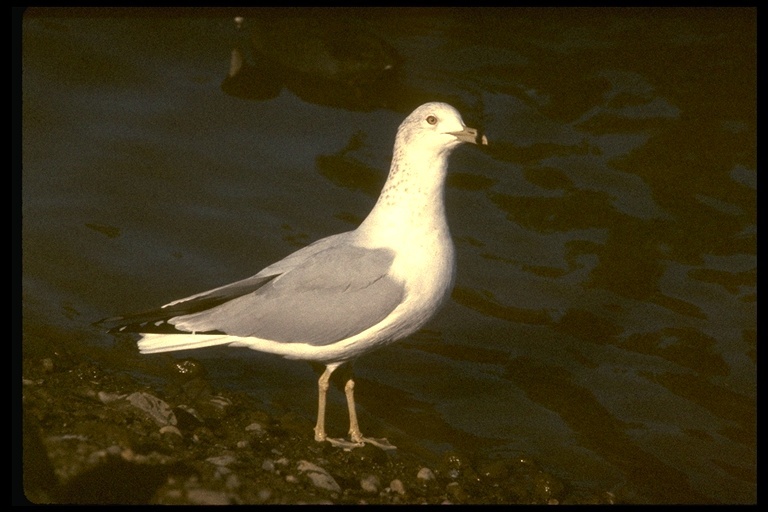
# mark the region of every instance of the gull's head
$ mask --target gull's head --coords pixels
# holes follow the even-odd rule
[[[448,104],[439,102],[431,102],[422,105],[414,110],[401,124],[397,132],[396,145],[401,148],[405,146],[416,147],[424,151],[433,151],[438,154],[450,151],[463,142],[488,145],[485,135],[481,137],[476,129],[467,127],[464,123],[460,114],[455,108]]]

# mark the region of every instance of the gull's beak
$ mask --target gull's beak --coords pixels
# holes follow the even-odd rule
[[[458,140],[475,144],[484,145],[489,144],[485,135],[480,135],[477,129],[472,128],[468,127],[464,127],[464,129],[460,131],[456,132],[449,132],[449,134],[454,135]]]

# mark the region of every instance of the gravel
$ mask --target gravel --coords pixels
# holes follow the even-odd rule
[[[311,421],[289,414],[282,417],[269,416],[258,402],[244,393],[212,389],[203,370],[183,373],[183,381],[156,389],[127,373],[105,369],[95,362],[83,361],[60,350],[31,354],[22,361],[23,448],[22,495],[14,496],[14,502],[73,504],[426,504],[454,503],[503,504],[614,503],[611,492],[578,490],[550,475],[528,459],[478,459],[471,454],[447,453],[442,459],[430,460],[405,450],[382,450],[370,445],[347,452],[313,440]],[[200,365],[193,361],[180,364]]]

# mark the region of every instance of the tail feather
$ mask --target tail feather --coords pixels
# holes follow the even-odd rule
[[[143,334],[142,339],[138,341],[138,348],[142,354],[148,354],[182,350],[195,349],[232,343],[232,337],[224,334],[164,334],[149,333]]]

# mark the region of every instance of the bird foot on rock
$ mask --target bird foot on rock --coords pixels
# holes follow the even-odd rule
[[[396,446],[392,445],[386,438],[363,438],[364,443],[373,445],[383,450],[397,450]]]
[[[352,449],[361,447],[366,444],[370,444],[384,450],[394,450],[397,448],[385,438],[368,438],[362,437],[360,441],[353,441],[344,439],[332,438],[329,437],[324,440],[330,442],[332,446],[344,449],[346,451],[351,451]]]

